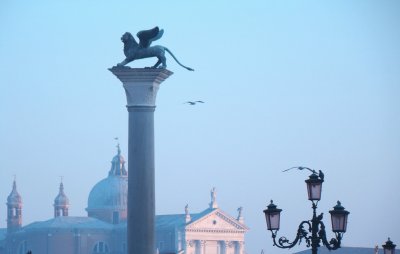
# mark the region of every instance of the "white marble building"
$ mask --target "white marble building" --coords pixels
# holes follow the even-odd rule
[[[100,253],[125,254],[127,249],[126,236],[127,200],[127,177],[128,173],[125,167],[125,161],[118,146],[118,154],[113,158],[112,165],[107,177],[97,183],[92,189],[88,198],[87,217],[70,216],[68,210],[70,205],[69,200],[64,191],[64,184],[60,184],[59,192],[54,201],[54,218],[44,221],[34,222],[26,226],[22,225],[23,214],[22,197],[18,192],[16,182],[14,181],[12,190],[7,199],[7,228],[0,229],[0,254],[25,254],[29,249],[34,254],[95,254]],[[234,218],[219,208],[216,201],[215,187],[211,192],[211,201],[209,205],[204,211],[197,213],[190,213],[187,204],[182,214],[156,215],[156,241],[155,252],[162,254],[175,253],[198,254],[244,254],[245,233],[249,230],[244,223],[242,208],[238,208],[238,217]]]
[[[209,208],[199,213],[194,214],[190,214],[186,205],[185,214],[171,215],[158,215],[156,219],[156,237],[157,247],[160,253],[175,253],[198,254],[244,254],[244,238],[245,234],[248,229],[243,222],[243,218],[241,214],[242,208],[239,208],[239,215],[237,220],[218,208],[215,199],[210,204]],[[215,193],[215,188],[212,192]]]

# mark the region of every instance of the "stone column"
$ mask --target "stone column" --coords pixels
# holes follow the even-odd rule
[[[127,240],[128,254],[155,254],[155,182],[154,147],[154,116],[156,96],[160,84],[174,73],[165,69],[149,69],[122,67],[113,67],[110,71],[122,82],[126,93],[127,101],[127,107],[129,114],[129,118],[128,163],[128,206],[127,229]]]
[[[208,243],[204,240],[200,240],[200,254],[205,254],[206,252],[206,243]]]
[[[244,250],[244,242],[242,241],[237,241],[236,243],[235,250],[235,254],[237,253],[238,254],[243,254]]]

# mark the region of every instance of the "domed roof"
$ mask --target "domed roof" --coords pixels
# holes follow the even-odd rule
[[[22,204],[22,199],[20,195],[17,190],[16,183],[15,179],[13,182],[13,188],[7,199],[7,204],[10,205]]]
[[[104,209],[127,209],[127,201],[128,185],[127,172],[124,165],[125,161],[121,153],[119,145],[118,146],[118,154],[112,158],[112,165],[107,178],[103,179],[94,186],[91,191],[88,198],[88,204],[87,211],[93,210]]]
[[[106,178],[102,180],[93,187],[89,195],[88,202],[88,206],[87,210],[96,209],[127,209],[128,178],[126,177],[111,175]]]
[[[55,199],[54,202],[54,206],[69,206],[69,199],[64,192],[64,189],[63,184],[61,181],[59,189],[59,193]]]

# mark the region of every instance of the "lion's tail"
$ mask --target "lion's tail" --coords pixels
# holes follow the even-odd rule
[[[176,57],[174,55],[168,48],[164,47],[164,48],[174,59],[179,65],[186,69],[190,71],[194,71],[195,70],[191,68],[184,65],[180,63]]]

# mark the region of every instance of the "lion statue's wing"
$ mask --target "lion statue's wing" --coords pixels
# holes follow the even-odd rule
[[[152,42],[161,38],[163,34],[163,29],[159,29],[158,27],[154,27],[153,29],[147,30],[138,31],[137,36],[139,39],[139,47],[144,48],[145,48],[149,47]]]

